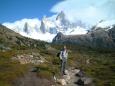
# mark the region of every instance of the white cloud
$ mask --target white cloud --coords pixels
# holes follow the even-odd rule
[[[115,19],[115,7],[114,3],[115,5],[115,0],[99,0],[101,1],[95,0],[63,0],[63,1],[53,6],[51,10],[50,11],[55,13],[59,13],[60,11],[64,11],[66,15],[69,20],[75,22],[77,20],[81,20],[90,24],[94,24],[99,21],[103,19],[104,20],[108,20]]]
[[[25,19],[18,20],[14,22],[7,22],[3,23],[3,25],[11,29],[17,31],[15,32],[22,31],[23,31],[23,28],[26,22],[28,23],[31,28],[36,27],[38,27],[39,28],[41,24],[41,21],[40,20],[36,18],[31,19],[23,18]]]
[[[14,22],[7,22],[3,23],[3,25],[8,26],[10,28],[11,26],[11,28],[15,26],[20,26],[21,29],[23,26],[26,22],[32,26],[30,27],[34,27],[36,25],[40,25],[40,23],[41,23],[39,19],[35,18],[31,19],[23,18],[25,19],[18,20]]]

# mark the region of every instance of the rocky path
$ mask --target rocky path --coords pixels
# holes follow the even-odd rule
[[[64,76],[68,77],[66,76],[70,76],[70,79],[67,81],[66,79],[67,85],[68,86],[78,86],[77,83],[77,82],[79,79],[79,77],[76,77],[76,73],[77,73],[81,70],[75,69],[73,70],[68,70],[68,71],[67,75]]]
[[[78,69],[68,69],[70,70],[66,70],[66,74],[68,75],[64,75],[61,79],[57,79],[57,83],[61,84],[63,86],[94,86],[92,82],[92,79],[88,77],[86,77],[82,71]]]

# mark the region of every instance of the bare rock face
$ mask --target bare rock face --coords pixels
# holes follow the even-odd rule
[[[53,40],[53,43],[59,43],[57,42],[61,43],[61,42],[64,38],[65,37],[60,31],[55,37]]]
[[[44,56],[43,58],[38,52],[37,54],[35,53],[32,54],[28,54],[18,55],[12,58],[14,60],[16,60],[20,62],[20,64],[26,64],[30,63],[35,64],[35,65],[40,64],[44,62],[45,62]]]

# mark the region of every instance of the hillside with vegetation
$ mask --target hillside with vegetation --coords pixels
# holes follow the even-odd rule
[[[115,73],[114,67],[115,69],[115,56],[114,52],[108,51],[100,51],[99,49],[99,51],[91,49],[86,47],[82,47],[74,45],[67,45],[69,50],[69,58],[68,63],[69,67],[71,67],[82,70],[85,73],[83,74],[89,77],[92,77],[93,83],[93,85],[85,85],[88,86],[114,86],[115,84],[115,75],[114,71]],[[60,45],[52,45],[59,49],[63,46]]]
[[[61,86],[61,84],[57,82],[55,78],[59,79],[62,78],[60,71],[60,60],[58,56],[57,58],[57,54],[62,48],[64,44],[54,44],[52,43],[50,44],[43,41],[37,40],[35,40],[21,36],[20,34],[16,33],[1,25],[0,26],[0,86],[48,86]],[[69,55],[68,60],[68,70],[70,73],[71,75],[72,71],[73,70],[78,69],[82,71],[83,72],[83,76],[88,77],[92,78],[92,82],[82,86],[114,86],[115,84],[115,69],[114,71],[115,65],[115,53],[112,51],[95,50],[91,48],[83,46],[79,46],[71,44],[66,44],[68,51]],[[78,83],[70,81],[66,86],[73,86],[72,83],[76,86],[79,86]],[[74,80],[70,78],[69,80]],[[78,78],[80,77],[76,75]]]

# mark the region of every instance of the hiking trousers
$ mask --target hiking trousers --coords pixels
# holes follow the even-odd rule
[[[61,60],[61,74],[64,75],[65,74],[66,64],[67,66],[67,61],[65,61]]]

